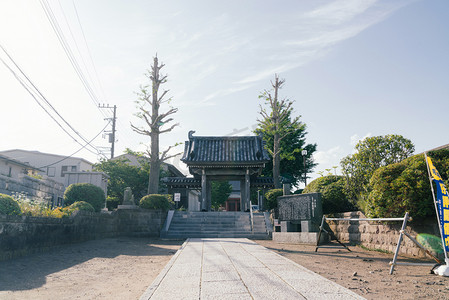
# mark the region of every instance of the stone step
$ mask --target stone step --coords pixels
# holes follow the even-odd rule
[[[217,234],[197,233],[190,233],[192,234],[184,235],[168,234],[162,238],[171,239],[175,239],[196,238],[240,238],[259,239],[269,239],[269,237],[266,233],[262,234],[247,234],[249,233],[243,234]]]
[[[251,232],[250,214],[246,212],[180,212],[178,211],[174,213],[168,232],[164,232],[164,238],[177,238],[200,237],[228,237],[267,238],[268,235],[266,230],[265,219],[263,213],[253,215],[254,228]]]

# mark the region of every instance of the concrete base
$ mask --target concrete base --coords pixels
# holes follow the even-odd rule
[[[136,209],[140,208],[136,205],[118,205],[118,207],[116,208],[121,209]]]
[[[299,244],[311,244],[316,245],[318,237],[318,232],[273,232],[272,237],[273,241],[278,243]],[[330,240],[326,233],[321,233],[320,243],[326,243]]]

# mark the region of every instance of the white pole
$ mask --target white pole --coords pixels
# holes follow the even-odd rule
[[[441,239],[444,252],[446,265],[449,265],[449,260],[447,255],[446,248],[444,242],[443,236],[440,219],[439,212],[436,199],[435,200],[435,195],[433,185],[433,180],[430,171],[429,165],[428,164],[426,151],[424,154],[428,173],[433,199],[437,217],[439,230],[440,232]]]

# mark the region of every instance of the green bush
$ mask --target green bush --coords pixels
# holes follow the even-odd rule
[[[277,208],[278,204],[277,201],[277,197],[282,196],[283,194],[283,189],[271,189],[265,194],[266,202],[266,208],[269,210]]]
[[[84,201],[79,201],[72,204],[68,207],[69,210],[74,211],[78,210],[83,211],[94,212],[95,210],[93,206],[89,203]]]
[[[21,210],[18,202],[11,197],[11,196],[4,194],[0,194],[0,212],[1,214],[12,215],[19,215],[21,214]]]
[[[170,195],[151,194],[143,197],[142,198],[139,203],[140,207],[147,209],[160,209],[165,211],[169,210],[174,206],[174,202],[171,198]]]
[[[303,190],[303,194],[310,193],[321,193],[322,197],[323,214],[336,213],[350,211],[354,210],[353,206],[350,202],[345,192],[345,182],[343,176],[330,175],[326,176],[320,177],[314,180]]]
[[[408,211],[413,218],[424,218],[430,216],[435,216],[435,212],[431,190],[425,161],[423,155],[416,155],[398,163],[379,168],[374,173],[370,181],[372,189],[366,202],[365,214],[370,217],[401,217]]]
[[[375,171],[370,181],[371,189],[367,202],[366,211],[366,215],[372,217],[398,217],[403,216],[407,211],[414,219],[419,219],[435,216],[435,209],[424,155],[420,154],[406,159],[401,162],[383,167]],[[430,151],[428,155],[444,180],[446,179],[445,184],[448,185],[447,179],[449,174],[449,150]]]
[[[66,190],[64,194],[64,204],[67,206],[79,201],[84,201],[91,204],[97,213],[104,207],[105,199],[104,191],[100,187],[87,183],[79,183],[77,184],[73,184],[69,186]]]

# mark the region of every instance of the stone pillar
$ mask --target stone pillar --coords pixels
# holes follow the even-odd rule
[[[283,194],[284,196],[292,194],[290,192],[290,184],[283,184]]]
[[[249,169],[246,170],[245,179],[245,186],[244,184],[245,192],[245,206],[244,210],[248,210],[250,209],[249,204],[250,206],[250,180]]]
[[[205,169],[203,169],[202,171],[201,188],[202,186],[201,193],[201,210],[203,211],[207,211],[207,181]]]

